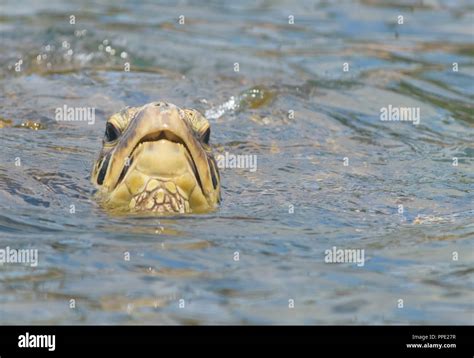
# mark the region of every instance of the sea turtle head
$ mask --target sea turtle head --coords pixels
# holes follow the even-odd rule
[[[214,209],[220,200],[220,178],[215,160],[209,145],[210,127],[208,120],[196,110],[180,108],[172,104],[161,102],[155,102],[139,107],[128,107],[107,119],[102,149],[92,171],[91,181],[97,186],[100,199],[107,208],[121,210],[160,213],[177,213],[204,212]]]

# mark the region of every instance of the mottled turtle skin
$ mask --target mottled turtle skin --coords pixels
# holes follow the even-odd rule
[[[220,178],[216,162],[209,145],[210,127],[208,120],[195,109],[182,109],[172,104],[163,102],[153,102],[140,107],[129,107],[113,115],[107,120],[102,149],[92,171],[91,179],[98,189],[99,200],[106,208],[117,211],[165,214],[177,214],[207,212],[215,209],[220,201]]]

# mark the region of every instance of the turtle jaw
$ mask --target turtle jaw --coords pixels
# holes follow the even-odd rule
[[[116,186],[119,185],[127,174],[131,163],[136,162],[140,172],[160,175],[167,176],[174,176],[185,168],[193,173],[199,187],[203,190],[202,184],[195,160],[188,146],[184,140],[176,134],[168,130],[163,130],[145,135],[135,146],[127,158],[131,159],[125,163]]]
[[[198,212],[210,209],[209,203],[203,193],[196,165],[192,156],[184,143],[180,141],[158,133],[152,137],[159,139],[155,141],[150,140],[150,135],[138,144],[132,153],[129,167],[124,166],[123,174],[115,189],[110,194],[108,202],[115,204],[120,203],[129,210],[137,212],[146,212],[166,214]]]
[[[132,197],[129,206],[129,210],[140,212],[149,212],[165,214],[190,213],[189,194],[185,191],[172,180],[165,181],[154,178],[149,180],[144,190],[139,194]]]

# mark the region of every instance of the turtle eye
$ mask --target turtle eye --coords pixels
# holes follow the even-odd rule
[[[202,141],[206,144],[209,144],[210,136],[210,127],[207,128],[207,129],[201,136]]]
[[[114,141],[119,137],[120,133],[120,132],[112,123],[108,122],[106,125],[105,134],[105,140],[106,142],[110,142]]]

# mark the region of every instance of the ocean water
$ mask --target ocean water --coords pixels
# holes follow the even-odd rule
[[[242,1],[225,4],[215,1],[64,1],[0,0],[0,249],[37,249],[38,265],[0,263],[0,324],[473,324],[474,222],[474,7],[471,1]],[[113,217],[95,202],[89,172],[99,151],[107,117],[126,106],[141,105],[157,99],[200,110],[210,118],[214,150],[220,154],[257,156],[257,168],[225,168],[221,169],[223,200],[219,209],[211,214],[173,217]],[[56,121],[55,109],[62,106],[95,108],[95,121]],[[329,263],[328,250],[356,250],[364,262]],[[410,109],[405,121],[383,120],[401,107]]]

